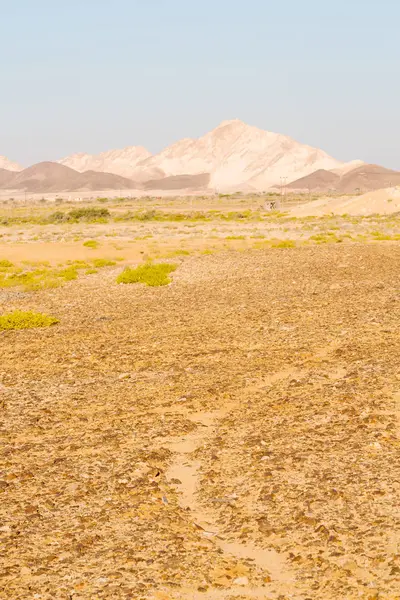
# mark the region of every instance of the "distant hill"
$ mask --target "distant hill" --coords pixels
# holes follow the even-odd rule
[[[376,165],[369,165],[356,161],[345,162],[337,160],[322,150],[297,141],[285,135],[263,130],[236,119],[221,122],[215,129],[198,138],[183,138],[154,155],[141,146],[132,146],[121,149],[107,151],[96,155],[81,153],[70,155],[56,162],[44,163],[31,167],[34,171],[24,170],[4,157],[0,157],[0,169],[19,172],[16,181],[17,189],[41,192],[54,192],[84,190],[112,190],[125,189],[166,190],[207,189],[214,192],[231,191],[261,191],[280,187],[283,181],[288,182],[288,189],[316,192],[327,192],[334,189],[340,193],[364,192],[397,184],[399,173]],[[6,175],[2,174],[0,181],[0,188],[6,185]],[[70,171],[55,171],[55,164]]]
[[[15,172],[23,170],[23,167],[18,164],[18,163],[11,161],[7,158],[4,156],[0,156],[0,169],[11,171]]]
[[[331,189],[336,189],[341,179],[339,175],[331,171],[320,169],[313,173],[297,180],[285,186],[289,189],[296,189],[317,192],[323,192],[328,191]]]
[[[133,146],[118,150],[113,150],[94,155],[83,153],[74,154],[62,159],[58,162],[79,172],[95,171],[96,172],[104,172],[119,175],[129,179],[133,178],[137,171],[136,166],[145,159],[151,157],[151,153],[141,146]],[[157,172],[156,176],[164,176],[163,172]]]
[[[132,189],[136,187],[134,182],[130,180],[117,175],[106,173],[99,173],[92,171],[80,173],[64,165],[52,162],[43,162],[34,165],[18,173],[15,173],[8,177],[0,172],[0,187],[3,189],[21,190],[33,193],[68,192],[83,190],[105,190]]]
[[[165,178],[162,189],[185,189],[179,187],[179,180],[168,179],[172,177],[200,176],[209,173],[209,189],[218,191],[241,190],[265,190],[274,185],[279,185],[282,177],[290,181],[306,176],[317,170],[346,170],[347,163],[337,160],[321,150],[296,141],[288,136],[263,130],[245,123],[237,119],[223,121],[219,126],[197,139],[184,138],[169,146],[157,154],[152,155],[144,148],[135,146],[101,153],[97,155],[75,154],[62,159],[60,163],[82,172],[88,169],[118,174],[145,184],[146,189],[156,189],[148,186],[159,185],[161,180]]]
[[[206,188],[208,186],[210,179],[210,175],[207,173],[204,174],[192,175],[180,175],[167,177],[155,180],[151,180],[144,183],[142,187],[146,190],[173,190],[190,189],[190,190]]]
[[[358,191],[365,192],[386,188],[389,188],[400,184],[400,172],[388,169],[381,166],[370,164],[366,164],[347,173],[341,178],[337,190],[342,193],[353,193]]]
[[[360,192],[367,192],[390,187],[400,185],[400,172],[388,169],[381,166],[370,164],[364,164],[346,172],[341,176],[334,172],[325,170],[319,170],[307,176],[288,184],[287,188],[293,190],[319,192],[328,192],[333,190],[338,193],[349,194]]]
[[[6,184],[11,184],[12,180],[16,177],[16,172],[0,168],[0,187],[4,186]]]
[[[76,171],[53,162],[43,162],[34,165],[18,173],[12,180],[12,188],[32,192],[50,192],[65,191],[69,189],[74,188],[80,176]]]
[[[137,189],[138,185],[133,181],[124,177],[110,173],[91,171],[86,171],[81,173],[76,190],[116,190]]]

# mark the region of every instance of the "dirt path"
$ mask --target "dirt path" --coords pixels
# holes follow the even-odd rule
[[[230,403],[221,409],[211,412],[191,412],[183,406],[179,411],[198,426],[194,431],[179,438],[171,439],[166,445],[176,455],[167,472],[167,478],[179,494],[179,506],[190,514],[190,518],[196,527],[202,530],[202,534],[216,545],[224,554],[232,556],[241,561],[250,559],[253,565],[263,572],[270,581],[261,587],[251,586],[246,577],[234,579],[232,587],[228,591],[216,590],[209,590],[206,594],[194,595],[187,591],[184,598],[194,598],[221,599],[227,597],[268,598],[274,598],[281,594],[290,593],[292,598],[303,598],[296,589],[295,576],[283,554],[271,549],[262,548],[248,541],[228,541],[218,522],[216,512],[199,501],[200,484],[202,477],[202,464],[194,455],[197,450],[210,443],[218,434],[219,424],[227,414],[238,408],[237,403]],[[247,395],[254,393],[261,387],[271,387],[276,383],[289,378],[302,378],[309,372],[307,368],[298,369],[286,368],[266,376],[259,382],[248,387],[243,391]],[[334,342],[316,350],[313,359],[319,361],[327,358],[336,347]],[[234,496],[217,500],[223,502],[234,502]]]
[[[250,598],[272,598],[271,594],[293,591],[294,574],[287,564],[284,556],[276,551],[264,549],[248,542],[228,541],[217,522],[217,518],[213,511],[199,502],[198,495],[202,473],[202,464],[192,455],[218,434],[218,422],[233,409],[233,405],[228,405],[221,410],[205,413],[188,413],[187,417],[199,426],[195,431],[175,440],[171,440],[167,445],[169,449],[176,453],[175,458],[167,472],[167,478],[176,489],[179,494],[179,506],[186,511],[190,511],[190,518],[196,527],[202,530],[204,537],[208,538],[222,551],[240,560],[250,559],[255,566],[265,573],[265,577],[271,579],[270,583],[266,583],[263,587],[251,587],[246,577],[239,577],[233,580],[233,586],[228,591],[216,590],[210,590],[205,594],[184,596],[188,598],[220,598],[240,596]],[[270,380],[275,381],[288,375],[286,370],[274,375]],[[226,502],[233,501],[234,497],[221,500]]]

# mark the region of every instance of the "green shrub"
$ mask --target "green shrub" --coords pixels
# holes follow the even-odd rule
[[[375,240],[386,241],[384,240],[390,241],[399,239],[400,236],[396,235],[398,234],[393,235],[379,231],[372,231],[371,234]]]
[[[93,264],[95,268],[101,268],[109,266],[113,266],[116,265],[116,262],[112,260],[104,259],[100,259],[102,258],[93,260]]]
[[[90,268],[90,264],[88,262],[81,260],[71,260],[66,262],[67,265],[77,270],[81,269],[85,269]],[[62,265],[63,264],[59,265],[62,266]]]
[[[69,221],[70,220],[69,216],[65,213],[61,211],[57,211],[55,212],[50,214],[48,217],[47,221],[50,223],[64,223]]]
[[[66,281],[69,281],[76,280],[78,276],[78,272],[77,269],[72,266],[69,267],[61,270],[57,273],[58,276],[62,278]]]
[[[117,277],[117,283],[129,284],[134,283],[143,283],[151,287],[161,286],[169,284],[172,280],[167,276],[177,269],[176,265],[172,264],[164,263],[157,264],[147,263],[136,268],[126,267],[122,273]]]
[[[309,239],[316,242],[317,244],[332,243],[340,243],[343,241],[342,238],[337,236],[334,232],[329,232],[329,231],[325,233],[316,234],[310,237]]]
[[[3,259],[5,260],[0,260],[0,268],[8,268],[13,267],[13,263],[10,262],[10,261]]]
[[[176,249],[178,250],[173,250],[164,254],[163,257],[166,258],[171,258],[177,256],[188,256],[190,255],[190,251],[183,249]]]
[[[273,248],[292,248],[296,246],[296,243],[292,240],[284,240],[277,242],[273,242],[272,245]]]
[[[60,322],[54,317],[39,313],[35,313],[31,311],[27,312],[17,310],[0,316],[0,330],[25,329],[43,327],[48,327]]]
[[[78,221],[85,221],[89,222],[93,220],[102,219],[110,217],[110,211],[106,208],[100,208],[89,207],[85,208],[80,208],[71,210],[68,215],[71,220]]]
[[[95,240],[89,240],[85,242],[84,241],[83,246],[90,248],[95,249],[99,247],[99,242]]]

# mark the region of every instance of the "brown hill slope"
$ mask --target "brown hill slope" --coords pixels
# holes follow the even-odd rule
[[[1,187],[6,184],[10,184],[16,176],[16,172],[15,172],[9,170],[0,168],[0,187]]]
[[[138,187],[133,181],[124,177],[110,173],[91,171],[82,172],[77,189],[100,190],[114,190],[133,189]]]
[[[288,184],[287,188],[293,190],[303,190],[319,192],[327,192],[334,190],[340,193],[355,193],[359,191],[366,192],[391,187],[396,185],[400,185],[400,172],[388,169],[378,165],[368,164],[364,164],[347,172],[341,176],[334,172],[321,169],[307,176],[294,181]]]
[[[84,190],[106,190],[131,189],[135,187],[135,183],[130,180],[117,175],[106,173],[99,173],[92,171],[80,173],[64,165],[52,162],[43,162],[34,165],[17,174],[11,174],[11,177],[4,176],[4,181],[0,174],[0,187],[4,189],[15,189],[24,190],[34,193],[58,192]]]
[[[192,189],[200,189],[208,186],[210,179],[210,174],[204,173],[205,174],[191,175],[181,175],[166,177],[161,179],[146,181],[143,186],[145,190],[150,190],[152,189],[157,190],[169,190]]]
[[[388,169],[378,165],[366,164],[347,173],[341,178],[337,190],[342,193],[353,193],[359,191],[365,192],[400,185],[400,172]]]
[[[294,189],[316,191],[327,191],[330,189],[336,189],[336,188],[340,181],[340,175],[324,169],[319,169],[313,173],[297,180],[287,185],[287,189]]]
[[[24,190],[31,192],[50,192],[65,191],[76,186],[81,175],[74,170],[57,163],[49,162],[41,162],[30,167],[22,171],[15,176],[12,182],[12,188]]]

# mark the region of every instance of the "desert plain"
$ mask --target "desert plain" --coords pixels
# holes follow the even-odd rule
[[[394,600],[400,598],[400,310],[400,211],[394,209],[399,193],[394,190],[372,199],[374,210],[361,212],[359,199],[331,201],[287,194],[276,211],[265,208],[272,196],[238,194],[185,198],[157,197],[23,203],[4,199],[0,204],[0,316],[16,310],[43,313],[58,320],[52,327],[0,331],[0,409],[1,413],[0,516],[0,597],[5,599],[272,600]],[[116,282],[123,271],[142,265],[171,264],[166,286]]]

